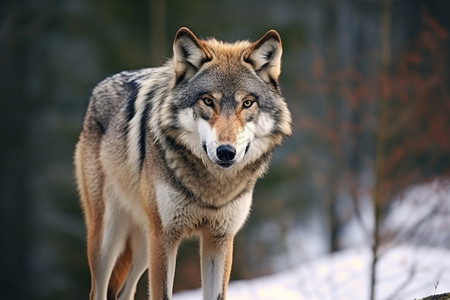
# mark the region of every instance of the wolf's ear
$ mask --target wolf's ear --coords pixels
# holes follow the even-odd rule
[[[204,42],[200,40],[186,27],[182,27],[177,32],[174,40],[173,49],[173,55],[174,67],[176,75],[176,82],[178,83],[188,79],[196,73],[204,63],[212,59],[211,55],[204,44]]]
[[[277,31],[273,30],[270,30],[261,38],[257,41],[251,44],[244,53],[244,61],[251,64],[258,75],[265,81],[270,84],[277,86],[278,78],[281,71],[281,61],[282,49],[281,38]]]

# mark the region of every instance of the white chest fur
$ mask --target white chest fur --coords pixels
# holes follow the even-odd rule
[[[220,234],[235,234],[244,223],[250,210],[252,199],[252,192],[245,193],[225,206],[215,209],[202,207],[197,204],[169,185],[165,183],[160,182],[156,184],[156,194],[158,210],[163,226],[167,230],[176,230],[185,234],[193,234],[199,227],[206,226]]]

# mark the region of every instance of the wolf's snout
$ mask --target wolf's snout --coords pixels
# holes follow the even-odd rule
[[[236,149],[232,146],[227,144],[226,145],[222,145],[218,147],[216,151],[217,157],[220,161],[224,162],[228,162],[232,161],[235,157],[236,153]]]

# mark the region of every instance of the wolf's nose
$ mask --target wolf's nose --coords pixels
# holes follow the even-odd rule
[[[234,159],[234,158],[236,154],[236,149],[230,145],[226,144],[218,147],[216,151],[218,159],[224,162],[228,162]]]

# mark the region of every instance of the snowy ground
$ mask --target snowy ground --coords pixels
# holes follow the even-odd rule
[[[235,281],[230,283],[227,299],[252,300],[270,300],[289,299],[298,300],[302,299],[309,300],[319,299],[324,300],[369,299],[369,280],[371,255],[369,248],[353,248],[297,267],[291,270],[270,276],[244,281]],[[379,261],[376,291],[377,299],[389,299],[408,300],[419,299],[431,295],[450,291],[450,251],[436,248],[415,247],[406,245],[402,245],[385,250]],[[201,299],[201,290],[196,290],[178,293],[174,296],[174,300],[186,300]]]
[[[376,300],[409,300],[418,299],[435,294],[450,292],[450,180],[446,179],[414,186],[407,190],[392,206],[382,227],[383,237],[391,237],[388,248],[382,249],[377,268]],[[355,221],[348,226],[346,237],[350,240],[345,243],[347,250],[335,254],[313,259],[308,263],[295,262],[298,266],[287,271],[283,271],[274,275],[251,280],[230,282],[227,299],[254,300],[304,299],[309,300],[364,300],[369,299],[371,253],[369,246],[354,246],[369,244],[364,238],[362,227],[370,229],[370,206],[366,205],[367,209],[362,210],[363,218],[367,223],[362,225]],[[292,247],[288,247],[287,257],[299,256],[299,248],[295,243],[296,239],[314,241],[320,236],[302,228],[292,228]],[[180,300],[201,299],[201,290],[177,293],[173,299]],[[317,243],[309,243],[313,253],[320,253],[321,245],[319,240]]]

